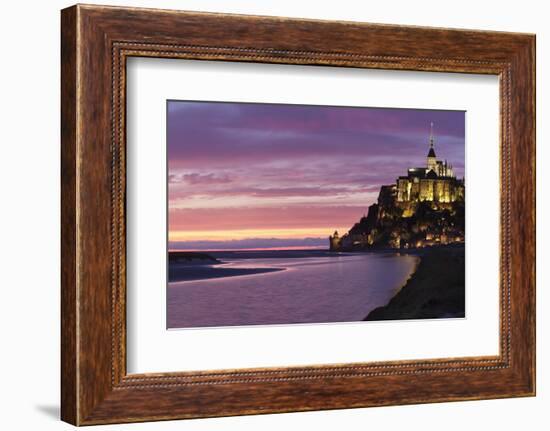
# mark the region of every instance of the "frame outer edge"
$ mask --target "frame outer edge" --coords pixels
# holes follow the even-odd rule
[[[534,242],[533,247],[534,251],[533,268],[533,283],[531,296],[532,300],[533,314],[531,322],[532,328],[532,340],[533,344],[531,377],[533,382],[531,395],[536,396],[537,390],[537,380],[536,347],[536,277],[536,243],[537,239],[536,234],[536,160],[536,90],[536,35],[533,34],[530,45],[530,55],[532,62],[532,67],[531,82],[533,83],[531,100],[532,108],[532,140],[533,151],[531,163],[532,169],[532,175],[534,182],[534,188],[531,196],[533,204],[532,217]]]
[[[61,402],[60,415],[62,420],[74,425],[79,424],[78,391],[78,334],[77,315],[78,311],[77,288],[77,169],[77,141],[78,61],[78,6],[72,6],[61,11],[61,176],[61,337]]]
[[[511,152],[510,179],[512,192],[510,209],[513,240],[511,246],[511,269],[510,273],[512,302],[511,306],[512,320],[512,338],[511,361],[517,396],[536,396],[536,173],[536,155],[535,116],[536,85],[535,76],[536,70],[535,35],[525,35],[523,42],[515,51],[511,57],[511,114],[510,126]]]
[[[531,111],[530,123],[526,125],[529,132],[529,144],[531,151],[529,163],[530,173],[529,177],[532,181],[532,189],[528,198],[532,206],[530,215],[531,229],[529,233],[532,237],[533,241],[530,252],[532,253],[531,260],[530,274],[532,278],[529,287],[529,295],[531,311],[529,320],[530,330],[530,341],[531,347],[529,350],[530,355],[529,386],[529,396],[536,396],[537,385],[536,380],[536,291],[536,225],[536,34],[528,38],[527,59],[526,63],[529,67],[529,72],[526,81],[530,91],[528,97],[528,101]]]
[[[536,396],[537,388],[537,357],[536,352],[537,348],[536,319],[536,276],[537,272],[536,255],[537,227],[537,188],[536,169],[537,161],[536,154],[537,150],[536,125],[536,82],[537,59],[536,52],[536,35],[532,35],[528,37],[525,53],[526,59],[524,63],[527,68],[526,78],[527,92],[527,98],[526,103],[529,107],[529,113],[526,126],[528,132],[527,137],[530,157],[528,161],[530,189],[529,194],[526,198],[529,204],[530,214],[528,214],[530,225],[527,233],[528,237],[532,239],[532,243],[529,248],[529,268],[530,284],[526,287],[529,297],[529,314],[528,319],[530,348],[526,349],[529,353],[528,390],[528,396]]]

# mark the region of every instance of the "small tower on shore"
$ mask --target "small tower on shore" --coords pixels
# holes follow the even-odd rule
[[[332,251],[337,251],[340,249],[341,243],[341,237],[340,239],[337,229],[332,236],[329,236],[329,250]]]

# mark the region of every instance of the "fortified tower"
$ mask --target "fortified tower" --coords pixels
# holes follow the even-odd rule
[[[337,229],[332,236],[329,236],[329,247],[330,251],[335,251],[340,249],[341,243],[341,237],[340,239]]]

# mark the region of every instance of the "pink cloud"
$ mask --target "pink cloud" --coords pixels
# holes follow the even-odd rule
[[[217,175],[212,173],[208,174],[192,173],[187,174],[175,175],[177,180],[172,182],[180,182],[186,183],[192,185],[203,184],[207,185],[218,184],[226,184],[232,182],[232,179],[227,175],[223,174]]]
[[[300,207],[258,208],[232,208],[210,209],[173,209],[169,211],[169,220],[170,230],[183,230],[187,231],[198,230],[223,230],[246,229],[277,229],[338,227],[339,226],[352,226],[368,210],[365,206],[302,206]],[[328,230],[327,235],[332,233]]]

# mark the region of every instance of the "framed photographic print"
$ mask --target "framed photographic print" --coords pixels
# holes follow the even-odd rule
[[[535,125],[534,35],[80,5],[62,10],[62,420],[80,425],[526,396],[535,395]]]

